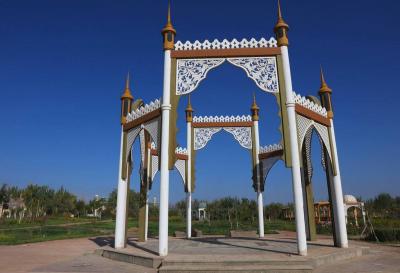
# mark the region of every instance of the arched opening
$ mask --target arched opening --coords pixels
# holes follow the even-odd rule
[[[231,134],[221,130],[219,133],[215,134],[204,148],[196,151],[196,189],[193,195],[198,201],[198,206],[194,205],[193,208],[200,217],[193,222],[193,227],[198,227],[206,232],[217,234],[227,234],[230,229],[257,229],[257,223],[256,194],[253,188],[251,151],[243,148],[234,138]],[[241,211],[240,206],[246,204],[247,209],[254,208],[250,211]],[[205,219],[201,219],[201,214],[205,212]],[[204,201],[208,202],[205,207],[201,205]],[[214,201],[218,199],[218,206]]]
[[[275,95],[261,90],[253,80],[249,78],[243,70],[227,62],[209,72],[206,79],[199,84],[195,91],[191,93],[191,104],[195,111],[195,116],[246,115],[250,114],[250,109],[252,102],[252,93],[256,93],[257,103],[260,108],[260,121],[259,126],[260,142],[260,146],[273,143],[279,143],[282,137],[279,129],[281,122],[279,115],[279,107],[277,103],[277,99]],[[216,164],[207,165],[202,162],[201,158],[204,151],[197,151],[196,162],[196,169],[198,173],[204,169],[209,173],[221,178],[217,183],[223,181],[227,181],[227,177],[242,177],[244,181],[249,180],[249,185],[248,192],[246,187],[241,184],[237,187],[240,191],[240,198],[245,191],[245,197],[249,200],[257,200],[256,195],[252,186],[252,176],[251,153],[244,157],[236,153],[236,149],[231,149],[227,143],[232,142],[232,140],[222,141],[217,149],[220,153],[225,152],[231,161],[236,158],[240,162],[237,167],[226,165],[226,170],[217,169],[213,170]],[[212,194],[219,193],[223,195],[215,196],[209,196],[205,199],[213,199],[227,196],[227,192],[223,190],[218,191],[213,191]],[[187,98],[181,98],[178,108],[178,115],[181,117],[184,110],[184,102]],[[225,133],[219,133],[214,136],[209,145],[214,145],[215,141],[214,138],[219,139],[220,135],[226,138]],[[185,130],[178,130],[178,143],[185,135]],[[207,158],[212,160],[214,164],[217,153],[212,151],[212,156],[207,153]],[[178,118],[178,128],[185,128],[184,119]],[[208,192],[216,186],[214,185],[208,185],[204,190]],[[199,193],[202,189],[197,187],[195,195],[196,199]],[[244,164],[243,158],[249,161],[248,165]],[[225,89],[229,89],[228,96],[226,92],[220,92]],[[243,166],[249,166],[249,169],[243,170]],[[257,208],[253,212],[257,217]],[[238,149],[244,149],[236,144],[232,144],[238,146]],[[223,164],[224,160],[220,162]]]
[[[158,208],[153,204],[150,208],[151,201],[149,198],[149,194],[153,186],[154,182],[152,178],[151,167],[151,146],[150,144],[155,142],[154,137],[146,128],[134,128],[127,136],[127,151],[126,158],[128,166],[127,181],[128,185],[127,208],[128,209],[127,218],[132,217],[130,222],[129,220],[127,224],[126,237],[129,237],[134,234],[139,234],[139,241],[146,241],[148,236],[149,224],[149,211],[151,207],[153,214],[156,209],[158,218]]]
[[[310,242],[317,239],[317,234],[332,234],[335,239],[335,232],[333,206],[332,201],[333,199],[331,185],[332,187],[332,164],[329,152],[320,134],[313,125],[307,131],[303,142],[301,151],[303,195],[307,238]]]

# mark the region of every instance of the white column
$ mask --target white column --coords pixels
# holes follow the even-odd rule
[[[190,239],[191,237],[192,218],[192,213],[191,215],[192,207],[191,205],[192,201],[192,194],[191,192],[187,192],[187,226],[187,238]]]
[[[254,142],[256,154],[255,161],[256,169],[257,167],[256,173],[256,177],[258,185],[261,185],[261,179],[260,172],[261,174],[259,158],[258,156],[259,154],[259,129],[258,122],[256,119],[254,122],[253,120],[254,137],[255,141]],[[258,213],[259,233],[259,237],[262,238],[264,237],[264,225],[263,196],[261,191],[259,187],[257,194]]]
[[[148,222],[149,210],[148,197],[149,189],[149,185],[151,178],[150,166],[151,158],[151,147],[146,147],[147,151],[147,173],[146,178],[147,176],[146,187],[147,187],[146,194],[145,214],[145,241],[147,241],[148,237]]]
[[[336,166],[336,176],[333,177],[333,188],[335,193],[335,197],[333,201],[335,204],[334,209],[336,209],[335,218],[336,228],[337,232],[337,236],[339,236],[339,241],[340,245],[339,246],[343,248],[347,248],[348,246],[347,232],[345,214],[345,209],[344,207],[343,196],[341,179],[337,149],[333,121],[331,118],[331,134],[332,146],[333,150],[332,152]]]
[[[168,168],[169,150],[169,136],[170,126],[169,121],[171,108],[170,99],[170,87],[171,65],[170,50],[165,50],[164,55],[164,72],[163,91],[162,114],[161,156],[160,157],[161,161],[160,174],[160,195],[159,218],[159,256],[166,256],[168,253],[168,218],[169,196],[169,172]]]
[[[364,206],[364,203],[361,203],[362,214],[363,222],[364,228],[366,224],[366,214]],[[347,220],[346,223],[347,225]]]
[[[192,152],[191,126],[191,122],[187,122],[187,145],[188,157],[187,166],[188,164],[187,173],[187,189],[188,187],[187,197],[187,238],[191,238],[192,220],[192,208],[191,204],[192,200],[191,185],[191,167],[192,161],[191,157],[192,155],[191,150]]]
[[[126,224],[127,202],[128,184],[128,180],[122,180],[122,164],[125,159],[123,156],[123,127],[121,130],[121,141],[120,152],[119,171],[118,180],[117,203],[116,219],[115,236],[115,248],[119,249],[121,248],[125,248],[126,244]]]
[[[263,210],[263,197],[262,192],[257,192],[257,196],[258,210],[259,230],[259,236],[260,238],[264,238],[264,220],[263,215],[264,217]]]
[[[293,95],[290,66],[287,46],[280,47],[282,56],[283,66],[283,73],[285,81],[286,97],[286,104],[288,119],[290,141],[289,145],[290,145],[292,164],[292,175],[293,191],[295,206],[296,229],[297,235],[298,254],[303,256],[307,255],[307,249],[305,225],[302,188],[300,166],[298,142],[297,137],[296,117],[295,110],[295,104]]]

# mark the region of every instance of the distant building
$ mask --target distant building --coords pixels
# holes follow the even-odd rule
[[[205,202],[201,202],[199,205],[198,212],[198,218],[201,222],[202,221],[206,219],[206,210],[207,204]]]
[[[18,197],[20,198],[11,198],[8,203],[3,203],[1,208],[0,209],[0,219],[4,216],[8,218],[14,217],[14,219],[20,218],[18,219],[20,219],[24,218],[25,214],[26,208],[24,201],[22,197]]]
[[[359,213],[361,213],[364,226],[365,224],[365,215],[366,215],[364,206],[364,202],[360,202],[352,195],[344,195],[344,201],[345,219],[347,224],[349,214],[353,218],[357,227],[359,226],[358,219]],[[314,207],[315,221],[318,224],[324,224],[332,222],[331,210],[331,206],[329,201],[321,201],[314,203]],[[284,220],[291,220],[295,219],[293,208],[286,207],[281,210]],[[353,209],[349,212],[349,209]]]

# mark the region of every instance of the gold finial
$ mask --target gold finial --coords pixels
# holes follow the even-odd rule
[[[253,95],[253,103],[251,107],[252,119],[254,121],[258,121],[259,119],[259,108],[256,102],[256,97],[254,92]]]
[[[121,97],[121,124],[125,124],[126,122],[126,117],[131,111],[132,107],[133,97],[130,90],[130,76],[129,72],[128,72],[125,85],[125,89],[123,94]]]
[[[128,72],[126,80],[125,90],[121,98],[122,99],[128,98],[129,99],[133,100],[133,97],[131,93],[130,86],[130,73]]]
[[[289,27],[287,23],[284,20],[282,16],[280,1],[281,0],[278,0],[278,20],[274,28],[274,32],[275,32],[278,43],[278,46],[288,46],[289,44],[287,33],[289,29]]]
[[[171,21],[171,1],[169,0],[168,3],[168,13],[167,20],[167,24],[171,24],[172,26]]]
[[[165,26],[162,30],[162,32],[164,43],[163,48],[164,46],[164,50],[173,50],[174,48],[174,41],[176,33],[176,31],[173,26],[171,20],[171,8],[170,1],[168,1],[168,9],[167,22]]]
[[[191,104],[191,97],[189,93],[188,98],[188,104],[185,111],[186,113],[186,121],[188,122],[192,122],[193,118],[193,113],[194,111]]]
[[[278,0],[278,19],[282,19],[282,15],[281,10],[280,0]]]
[[[332,89],[330,89],[325,80],[324,77],[322,66],[321,65],[320,72],[320,76],[321,86],[319,92],[320,93],[327,93],[325,92],[331,93],[332,91]]]
[[[332,89],[330,89],[325,80],[322,68],[322,66],[321,65],[320,76],[321,86],[319,90],[319,93],[321,101],[322,106],[326,108],[327,112],[327,117],[330,119],[332,119],[334,115],[333,114],[332,104],[331,97]]]
[[[130,73],[128,72],[126,80],[126,89],[129,89],[130,83]]]

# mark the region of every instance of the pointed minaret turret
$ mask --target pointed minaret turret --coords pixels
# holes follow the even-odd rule
[[[192,122],[193,120],[193,113],[194,111],[191,104],[191,97],[189,93],[188,98],[188,104],[185,110],[186,114],[186,122]]]
[[[133,97],[131,93],[130,86],[130,76],[128,72],[125,85],[125,89],[123,94],[121,97],[121,124],[124,124],[126,121],[126,117],[131,111],[132,104],[133,100]]]
[[[163,46],[164,50],[173,50],[174,48],[174,43],[176,32],[176,31],[173,26],[171,20],[171,9],[170,0],[168,3],[168,11],[167,22],[165,26],[162,30],[163,40]]]
[[[320,72],[320,77],[321,85],[318,93],[320,97],[322,106],[326,108],[328,114],[328,118],[333,118],[333,112],[331,98],[332,90],[327,84],[325,80],[322,68],[322,66]]]
[[[256,97],[254,92],[253,95],[253,103],[251,107],[252,119],[254,121],[258,121],[259,119],[259,109],[260,109],[257,104],[256,101]]]
[[[278,44],[279,48],[281,46],[288,46],[289,44],[288,38],[287,34],[289,30],[289,26],[288,25],[284,20],[282,16],[281,8],[280,4],[280,0],[278,0],[278,20],[274,28],[274,30]]]

